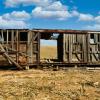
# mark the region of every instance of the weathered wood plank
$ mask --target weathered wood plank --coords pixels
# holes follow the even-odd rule
[[[28,34],[28,41],[27,52],[27,56],[28,54],[31,58],[28,57],[28,63],[33,63],[33,58],[32,60],[33,52],[33,48],[32,39],[33,35],[31,31],[29,31]]]
[[[90,63],[90,55],[91,57],[90,50],[90,34],[88,34],[87,37],[87,47],[88,55],[87,53],[88,57],[88,63]]]
[[[84,35],[82,36],[83,40],[82,38],[83,42],[82,45],[83,43],[83,62],[85,62],[86,64],[87,60],[87,56],[86,43],[86,35]]]
[[[16,57],[16,61],[18,64],[19,57],[19,53],[18,55],[19,49],[19,33],[17,29],[16,31],[16,51],[17,49]]]
[[[72,61],[72,34],[69,34],[69,63],[73,62]]]
[[[14,30],[12,30],[11,33],[11,46],[13,50],[14,48]]]
[[[6,59],[7,57],[7,61],[9,59],[12,63],[18,67],[18,68],[23,69],[22,66],[21,66],[10,57],[5,50],[2,45],[1,43],[0,45],[1,51],[5,52],[3,54],[3,55]]]

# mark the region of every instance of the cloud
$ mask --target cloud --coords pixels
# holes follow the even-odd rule
[[[77,17],[79,21],[95,21],[95,17],[93,15],[89,14],[81,13],[76,10],[75,10],[71,11],[72,18],[73,17]]]
[[[6,6],[9,7],[17,7],[19,5],[33,5],[37,6],[32,10],[32,13],[33,17],[37,17],[41,18],[39,17],[46,18],[55,18],[61,20],[71,17],[71,16],[68,10],[68,7],[64,5],[59,1],[53,0],[6,0],[5,3]],[[13,12],[13,14],[12,12],[10,16],[9,14],[4,15],[5,18],[9,18],[9,15],[11,18],[11,15],[13,19],[14,18],[18,19],[18,18],[19,16],[20,18],[19,19],[23,19],[21,18],[22,15],[23,17],[22,11],[21,13],[19,12]],[[27,12],[23,12],[25,16],[25,14]],[[28,13],[27,16],[29,17]]]
[[[2,19],[11,20],[9,19],[18,20],[26,20],[30,19],[31,15],[30,17],[30,13],[29,15],[26,11],[14,11],[11,13],[7,13],[2,16],[4,18]]]
[[[6,6],[9,7],[17,7],[19,5],[33,5],[37,6],[32,10],[33,19],[34,17],[41,18],[50,18],[54,19],[63,20],[74,17],[77,17],[79,21],[93,21],[94,19],[93,15],[89,14],[86,14],[78,12],[77,9],[70,10],[69,11],[68,6],[62,4],[60,0],[6,0],[5,3]],[[8,17],[8,19],[11,18],[18,20],[25,20],[31,17],[30,16],[27,12],[24,11],[20,12],[13,11],[15,12],[12,12],[10,15],[9,13],[4,15],[3,17],[7,19]],[[97,18],[95,18],[95,21],[99,19]],[[71,2],[74,0],[70,0]]]
[[[82,21],[93,21],[94,19],[93,15],[89,14],[84,14],[80,13],[79,16],[79,20]]]
[[[93,30],[99,30],[100,32],[100,16],[99,15],[94,17],[93,17],[92,21],[93,21],[92,25],[86,25],[84,28],[83,26],[84,29]]]
[[[71,16],[75,17],[79,17],[80,15],[80,13],[78,11],[74,10],[72,11],[71,12]]]
[[[100,23],[100,16],[96,16],[98,17],[95,17],[95,21],[98,23]]]
[[[41,7],[36,7],[32,12],[33,16],[43,18],[54,18],[61,19],[65,19],[71,16],[69,12],[67,11],[49,11],[51,10],[47,11]]]
[[[7,29],[5,28],[10,29],[16,29],[14,28],[22,29],[27,27],[27,24],[23,21],[18,21],[11,19],[13,20],[9,19],[11,20],[7,20],[2,18],[4,17],[0,16],[0,28]]]
[[[96,24],[92,25],[89,25],[83,28],[90,30],[99,30],[100,32],[100,24]]]
[[[63,4],[62,4],[60,0],[5,0],[5,5],[8,7],[17,7],[19,5],[24,5],[22,6],[29,5],[35,5],[35,8],[33,9],[31,14],[30,14],[23,10],[24,11],[14,11],[11,13],[7,13],[2,16],[3,19],[7,20],[11,20],[11,19],[20,21],[24,21],[29,19],[33,17],[34,19],[34,17],[39,18],[44,18],[51,19],[49,18],[53,19],[64,20],[70,18],[76,17],[78,19],[76,20],[83,21],[87,21],[98,22],[96,23],[100,22],[100,16],[98,16],[94,17],[92,14],[88,14],[82,13],[77,11],[77,7],[76,7],[73,9],[69,9],[69,7]],[[73,0],[70,0],[70,2],[73,2]],[[31,15],[32,13],[32,17]]]
[[[60,11],[64,11],[65,9],[65,12],[68,8],[68,7],[64,5],[59,1],[56,1],[51,4],[47,6],[45,6],[45,10]]]
[[[39,6],[32,10],[32,15],[36,17],[45,18],[55,18],[61,20],[71,17],[71,15],[68,10],[67,6],[61,5],[63,4],[59,1],[55,1],[57,2],[54,2],[50,5],[45,7],[41,7]]]
[[[24,10],[22,11],[12,11],[14,12],[4,14],[0,16],[0,28],[12,28],[10,29],[15,28],[13,29],[17,28],[20,29],[27,28],[29,24],[27,23],[27,19],[28,21],[31,17],[31,15],[25,11]]]
[[[36,5],[43,6],[47,5],[51,2],[53,1],[51,0],[6,0],[5,3],[6,7],[17,7],[19,5],[25,5],[23,6],[30,5]]]
[[[81,13],[76,10],[75,10],[71,11],[72,18],[73,17],[77,17],[79,21],[94,21],[95,19],[95,17],[93,15],[89,14]]]

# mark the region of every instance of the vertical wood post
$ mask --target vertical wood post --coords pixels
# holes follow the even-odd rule
[[[66,61],[66,34],[63,34],[63,61]]]
[[[87,35],[83,34],[83,62],[87,62],[87,55],[86,44],[87,46],[86,41],[86,36]]]
[[[14,48],[14,30],[12,30],[11,33],[11,46],[13,50]]]
[[[90,61],[90,54],[91,56],[90,51],[90,34],[87,34],[87,48],[88,54],[87,52],[88,64]]]
[[[3,43],[4,41],[4,35],[3,30],[1,30],[2,40],[1,42]]]
[[[36,59],[37,61],[36,57],[34,60],[34,55],[37,55],[33,53],[35,52],[34,51],[35,47],[34,49],[34,44],[35,38],[36,40],[38,35],[35,33],[31,31],[29,31],[28,34],[28,38],[27,49],[27,53],[30,57],[27,58],[28,63],[33,63]]]
[[[19,57],[19,53],[18,55],[19,49],[19,33],[17,29],[16,31],[16,51],[17,49],[16,57],[16,61],[18,64]]]
[[[73,62],[72,61],[72,36],[73,35],[69,34],[69,63]]]
[[[38,34],[38,39],[37,37],[38,41],[37,39],[38,43],[38,52],[37,57],[38,55],[37,59],[38,63],[38,67],[39,67],[40,59],[40,40],[41,36],[40,32],[36,33]]]
[[[8,35],[9,31],[7,29],[7,33],[6,42],[6,46],[8,47],[8,41],[9,36]],[[8,53],[8,48],[7,48],[6,49]]]

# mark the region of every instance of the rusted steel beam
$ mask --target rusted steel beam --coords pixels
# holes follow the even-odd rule
[[[49,30],[46,29],[42,30],[31,30],[35,32],[46,33],[63,33],[61,34],[66,33],[66,34],[69,33],[79,33],[84,34],[82,33],[87,33],[87,31],[74,30]]]
[[[33,30],[26,29],[0,29],[1,30],[3,30],[5,32],[7,30],[9,30],[10,33],[12,30],[18,30],[20,32],[26,32],[31,31],[43,33],[44,32],[51,33],[49,32],[58,33],[77,33],[75,34],[80,33],[100,33],[100,31],[88,30],[78,30],[64,29],[31,29]]]
[[[33,29],[32,31],[36,32],[45,33],[59,33],[66,34],[64,33],[69,34],[67,33],[74,34],[72,33],[77,34],[83,34],[94,33],[98,33],[99,32],[100,34],[100,31],[93,31],[89,30],[91,31],[87,30],[63,30],[57,29],[59,30],[49,29]]]

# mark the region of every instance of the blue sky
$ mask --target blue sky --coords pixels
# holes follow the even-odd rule
[[[0,9],[0,28],[31,28],[29,29],[36,28],[50,28],[56,29],[54,28],[61,29],[89,29],[100,30],[100,0],[63,0],[1,0]],[[3,23],[4,22],[6,23]]]
[[[45,28],[54,29],[74,29],[83,30],[81,29],[88,30],[100,30],[100,0],[0,0],[0,28],[27,28],[31,29],[36,28],[42,28],[47,29]]]

